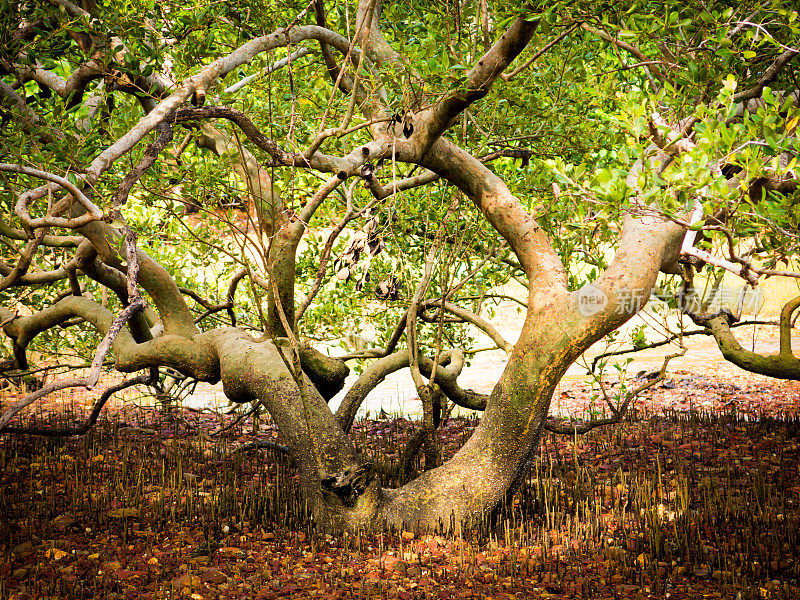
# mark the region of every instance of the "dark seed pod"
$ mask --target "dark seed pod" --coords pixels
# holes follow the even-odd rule
[[[414,129],[413,120],[413,114],[411,111],[407,111],[403,119],[403,133],[406,138],[410,138],[413,133]]]

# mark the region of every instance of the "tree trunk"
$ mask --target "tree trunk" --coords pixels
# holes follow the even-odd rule
[[[271,263],[270,268],[278,293],[278,301],[290,326],[294,327],[295,317],[294,293],[296,273],[296,252],[303,229],[302,227],[299,232],[292,222],[276,232],[271,243],[268,259]],[[287,333],[278,311],[278,306],[272,286],[269,288],[268,297],[266,332],[271,336],[286,337]]]
[[[356,529],[370,522],[380,496],[380,490],[371,467],[359,459],[355,449],[322,397],[308,378],[304,377],[304,394],[300,391],[287,365],[292,362],[292,349],[288,346],[277,346],[269,339],[255,339],[240,329],[228,328],[209,333],[209,342],[219,355],[220,375],[226,396],[237,403],[259,399],[269,412],[290,452],[299,472],[302,492],[317,525],[327,530]]]
[[[568,367],[593,340],[578,338],[579,325],[570,313],[568,296],[561,296],[545,315],[529,312],[519,340],[503,374],[493,391],[478,428],[453,458],[439,468],[427,472],[398,490],[387,492],[385,519],[393,525],[425,529],[458,527],[461,522],[477,518],[498,505],[520,481],[537,450],[553,391]]]
[[[292,360],[290,347],[277,347],[270,340],[256,340],[238,329],[224,329],[214,334],[214,347],[219,356],[220,373],[227,396],[239,402],[259,398],[268,409],[297,462],[305,495],[316,521],[325,528],[360,529],[385,524],[416,529],[454,529],[495,509],[520,482],[536,453],[554,389],[570,365],[595,342],[627,321],[641,308],[651,292],[672,239],[683,234],[679,226],[651,218],[627,219],[617,257],[598,282],[571,293],[556,283],[531,286],[525,323],[502,377],[493,390],[478,428],[452,459],[396,490],[380,489],[372,467],[360,459],[338,420],[306,376],[303,395],[286,367]],[[603,301],[589,310],[581,302],[589,291]]]

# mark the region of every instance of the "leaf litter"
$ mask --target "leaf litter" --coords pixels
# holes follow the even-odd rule
[[[54,598],[194,599],[349,598],[800,598],[800,427],[797,384],[750,376],[717,378],[712,374],[678,372],[639,401],[631,420],[578,437],[544,435],[539,456],[512,501],[494,516],[459,536],[422,535],[408,531],[333,537],[315,532],[303,508],[296,475],[284,456],[270,451],[235,452],[236,448],[255,439],[281,441],[267,418],[256,425],[245,419],[215,439],[206,433],[220,428],[219,417],[190,411],[113,407],[88,435],[74,439],[5,436],[0,447],[0,599]],[[413,475],[391,468],[418,424],[403,418],[358,421],[351,434],[366,456],[383,467],[384,484],[397,485]],[[552,404],[563,414],[585,415],[597,406],[590,385],[577,382],[561,385]],[[462,417],[447,420],[440,429],[445,456],[456,451],[478,424],[476,418]],[[58,425],[77,416],[61,402],[32,416],[38,426]]]

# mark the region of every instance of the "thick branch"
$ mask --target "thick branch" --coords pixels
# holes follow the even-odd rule
[[[103,218],[103,213],[75,184],[63,177],[51,173],[17,164],[0,163],[0,171],[21,174],[52,182],[60,186],[69,192],[73,198],[82,204],[86,211],[83,215],[70,219],[63,218],[49,214],[41,218],[32,218],[28,212],[28,205],[37,194],[38,189],[20,195],[14,209],[15,214],[28,228],[33,229],[44,227],[61,227],[74,229]]]
[[[747,90],[737,93],[733,97],[733,102],[746,102],[749,100],[760,97],[765,87],[770,83],[776,79],[783,67],[796,57],[799,54],[797,50],[792,49],[788,49],[778,56],[776,60],[765,70],[755,86]]]
[[[474,102],[484,97],[489,91],[495,81],[527,45],[538,26],[538,21],[527,21],[518,17],[500,38],[467,74],[463,86],[451,92],[429,110],[421,113],[415,119],[414,139],[424,151],[434,143],[453,123],[458,116]]]
[[[409,354],[407,350],[402,350],[376,360],[368,366],[346,394],[336,413],[336,417],[345,431],[349,431],[358,410],[368,394],[390,374],[409,366]],[[456,381],[463,367],[464,361],[463,351],[451,350],[441,354],[435,377],[433,381],[449,399],[460,406],[473,410],[481,410],[485,408],[488,396],[474,391],[461,388]],[[432,376],[433,359],[419,354],[418,361],[420,372],[427,377]]]
[[[793,314],[800,306],[800,296],[797,296],[785,304],[781,312],[780,321],[780,356],[793,357],[791,339],[791,318]]]
[[[322,27],[308,25],[293,27],[287,30],[280,29],[268,35],[251,40],[234,51],[204,67],[196,74],[183,81],[172,94],[146,115],[140,119],[138,123],[112,145],[97,156],[87,170],[87,181],[92,184],[120,157],[127,153],[161,122],[193,96],[202,104],[208,91],[215,81],[243,64],[250,62],[256,55],[289,44],[293,45],[309,39],[315,39],[330,45],[345,53],[349,50],[349,42],[341,36]],[[356,59],[359,51],[353,50],[353,55]]]
[[[537,51],[524,63],[516,68],[511,72],[507,74],[503,72],[500,76],[504,81],[508,81],[524,70],[558,43],[577,28],[581,26],[581,22],[577,22],[567,28],[560,34],[543,47]]]
[[[744,349],[732,333],[727,314],[716,314],[703,323],[710,329],[725,359],[745,370],[777,378],[793,380],[800,380],[800,361],[790,351],[766,356]],[[788,348],[784,341],[781,349]]]
[[[21,65],[17,67],[17,74],[21,81],[34,80],[40,85],[53,91],[63,98],[73,96],[72,102],[79,103],[88,84],[93,80],[104,76],[104,72],[101,66],[92,59],[74,70],[66,80],[54,73],[38,66]]]
[[[16,403],[0,416],[0,430],[22,409],[53,391],[80,386],[91,389],[97,384],[104,362],[105,357],[124,326],[134,314],[144,309],[145,303],[136,289],[136,283],[139,267],[136,260],[135,235],[127,228],[126,241],[127,251],[131,261],[128,267],[128,294],[131,301],[110,323],[97,349],[88,374],[84,377],[75,379],[57,382],[27,396]]]

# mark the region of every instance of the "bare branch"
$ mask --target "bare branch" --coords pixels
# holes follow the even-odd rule
[[[225,106],[206,106],[208,107],[188,108],[179,110],[174,117],[175,122],[185,122],[208,118],[224,118],[236,123],[249,140],[268,153],[273,160],[273,166],[287,166],[308,167],[327,172],[348,171],[343,168],[343,159],[317,153],[308,160],[301,154],[289,153],[279,147],[277,143],[263,134],[243,112]]]
[[[78,228],[93,221],[102,220],[103,213],[78,187],[66,178],[47,172],[16,164],[0,163],[0,171],[27,175],[55,183],[66,190],[83,205],[87,212],[82,216],[71,219],[67,219],[50,215],[36,219],[32,218],[28,212],[27,207],[34,196],[30,191],[20,195],[14,209],[15,213],[26,226],[32,229],[43,227],[53,227]]]
[[[632,401],[642,393],[658,384],[664,380],[669,362],[674,358],[681,356],[687,351],[684,347],[680,352],[665,356],[661,369],[655,377],[639,386],[625,395],[624,399],[619,407],[614,407],[603,388],[603,393],[612,411],[612,416],[607,418],[585,421],[574,424],[559,422],[553,419],[548,419],[544,426],[547,431],[563,435],[582,435],[595,428],[620,422],[625,416]]]
[[[273,63],[258,72],[245,77],[236,83],[223,90],[223,93],[235,93],[255,79],[259,78],[283,68],[288,64],[310,53],[310,48],[302,47],[293,52],[288,56]]]
[[[683,331],[671,334],[662,340],[635,347],[601,353],[594,357],[590,366],[590,371],[594,372],[598,362],[610,357],[624,355],[664,346],[682,338],[699,335],[713,335],[709,329],[696,329],[698,330]],[[755,320],[753,321],[741,321],[730,324],[731,328],[759,325],[777,325],[778,323],[774,321]]]
[[[110,387],[104,391],[95,403],[90,414],[84,423],[80,425],[58,429],[29,428],[25,427],[0,427],[0,432],[28,435],[37,435],[51,437],[61,437],[83,435],[94,426],[104,406],[113,394],[133,386],[142,384],[147,385],[154,383],[157,378],[157,370],[152,369],[147,373],[131,379],[125,380]]]
[[[444,306],[445,310],[455,315],[464,321],[469,323],[481,330],[493,340],[498,347],[509,356],[513,350],[513,345],[504,339],[492,324],[485,320],[481,316],[450,302],[439,300],[428,300],[422,304],[422,308],[426,308],[435,306],[440,307]]]
[[[58,247],[63,248],[76,247],[85,239],[79,236],[64,236],[44,235],[39,245],[50,247]],[[16,229],[5,223],[0,220],[0,236],[20,241],[29,239],[23,230]]]
[[[558,43],[577,28],[581,26],[582,22],[576,22],[543,47],[536,52],[524,63],[509,73],[501,73],[500,76],[504,81],[508,81],[527,68]]]

